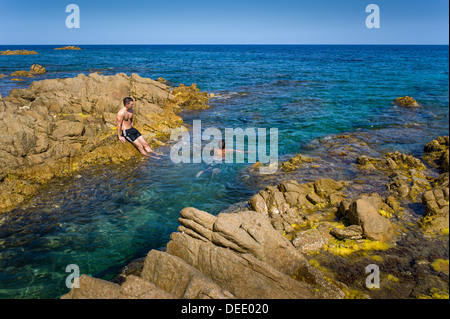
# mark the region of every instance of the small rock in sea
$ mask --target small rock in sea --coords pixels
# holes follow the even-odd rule
[[[417,101],[414,98],[407,96],[403,97],[399,97],[394,100],[394,103],[399,106],[406,107],[419,107],[419,105]]]
[[[30,69],[30,73],[33,74],[43,74],[47,73],[47,70],[43,67],[42,66],[37,64],[33,64]]]
[[[11,74],[11,76],[16,77],[33,77],[33,74],[32,76],[31,72],[23,70],[19,70],[21,71],[16,71]]]
[[[66,47],[56,48],[53,50],[81,50],[81,48],[74,46],[64,46]]]

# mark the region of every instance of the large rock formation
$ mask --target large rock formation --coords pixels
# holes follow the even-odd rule
[[[193,208],[186,208],[181,211],[180,226],[177,233],[173,233],[166,252],[151,251],[146,258],[140,277],[128,276],[123,286],[83,276],[80,282],[80,288],[74,288],[62,298],[122,298],[132,296],[136,298],[151,298],[169,296],[179,298],[195,299],[242,298],[249,299],[272,298],[306,298],[310,299],[323,298],[341,298],[345,296],[342,291],[323,277],[321,273],[310,265],[302,254],[293,247],[291,243],[273,228],[268,217],[254,211],[246,211],[228,214],[220,213],[217,217]]]
[[[178,96],[172,95],[172,88],[159,82],[133,74],[129,76],[122,74],[111,76],[101,76],[95,73],[88,76],[81,74],[75,78],[46,80],[32,83],[28,89],[13,89],[8,96],[0,100],[0,123],[2,127],[0,138],[0,211],[9,210],[34,193],[41,184],[54,177],[70,174],[89,164],[117,162],[129,159],[139,153],[130,143],[124,144],[118,141],[116,130],[116,114],[123,104],[123,97],[130,96],[136,100],[134,126],[139,129],[153,147],[161,145],[170,135],[170,129],[179,127],[182,123],[179,113],[191,105],[190,99],[194,99],[196,106],[199,94],[204,102],[204,94],[196,88],[183,86],[177,89]]]

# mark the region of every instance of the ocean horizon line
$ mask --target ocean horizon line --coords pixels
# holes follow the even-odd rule
[[[0,44],[0,46],[449,46],[449,44],[385,44],[282,44],[284,43],[276,44],[250,44],[238,43],[234,44],[230,43],[221,44],[221,43],[216,44],[210,43],[204,44],[198,43],[200,44],[78,44],[70,43],[68,44]]]

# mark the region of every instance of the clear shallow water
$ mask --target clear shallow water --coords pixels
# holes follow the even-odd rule
[[[192,120],[201,119],[203,127],[234,128],[279,128],[279,151],[281,157],[298,152],[307,153],[306,145],[314,139],[343,132],[376,131],[380,138],[374,147],[382,151],[398,150],[420,156],[424,144],[437,136],[449,134],[449,71],[448,46],[86,46],[84,51],[54,51],[52,47],[35,46],[7,47],[0,46],[0,50],[13,49],[34,49],[41,54],[34,56],[0,56],[0,74],[10,74],[15,70],[28,69],[35,62],[47,68],[48,74],[16,84],[7,77],[0,80],[0,93],[5,97],[12,88],[26,87],[34,80],[71,77],[97,71],[107,75],[123,72],[128,74],[135,73],[156,79],[161,76],[175,83],[196,84],[203,90],[217,94],[209,110],[184,114],[185,123],[192,124]],[[71,178],[54,181],[44,188],[38,196],[14,211],[0,217],[0,298],[56,298],[68,291],[65,285],[65,266],[77,263],[81,272],[107,279],[114,277],[120,267],[132,259],[144,256],[150,249],[163,248],[178,225],[177,219],[182,208],[192,206],[216,214],[234,203],[246,200],[262,186],[239,180],[239,173],[244,165],[225,165],[215,176],[208,172],[196,179],[196,174],[205,168],[205,164],[176,165],[167,160],[158,162],[137,160],[120,165],[93,168]],[[391,104],[394,97],[412,95],[424,107],[410,110],[396,107]]]

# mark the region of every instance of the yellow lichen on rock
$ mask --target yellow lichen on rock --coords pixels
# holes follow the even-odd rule
[[[446,273],[448,276],[449,272],[449,260],[440,259],[436,259],[431,263],[431,267],[436,271]]]
[[[344,257],[348,256],[356,252],[366,252],[381,251],[389,249],[392,245],[378,241],[366,240],[339,240],[334,238],[330,240],[329,244],[325,246],[325,250],[337,255]]]
[[[429,295],[421,295],[416,298],[418,299],[449,299],[449,292],[447,291],[440,290],[436,288],[431,288],[430,291]]]

